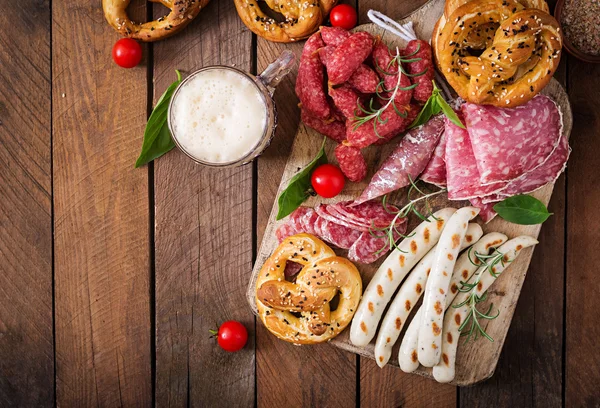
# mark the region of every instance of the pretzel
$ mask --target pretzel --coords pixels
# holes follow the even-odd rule
[[[168,15],[152,21],[144,23],[138,23],[133,21],[129,18],[126,10],[131,0],[102,0],[102,2],[105,18],[112,27],[123,36],[146,42],[151,42],[163,39],[172,35],[178,32],[182,29],[196,17],[202,8],[208,4],[210,0],[149,0],[156,3],[160,3],[172,10]]]
[[[275,12],[283,15],[284,21],[278,22],[264,13],[256,0],[234,0],[237,11],[244,24],[254,33],[263,38],[270,41],[287,43],[297,41],[306,38],[317,31],[319,27],[337,2],[337,0],[265,0],[266,5]]]
[[[440,70],[460,97],[470,102],[505,107],[514,107],[525,103],[535,96],[550,80],[558,66],[562,43],[559,26],[555,19],[544,11],[533,9],[526,9],[519,3],[513,0],[473,0],[459,7],[449,16],[444,26],[439,29],[435,45]],[[471,55],[469,39],[473,32],[482,26],[489,23],[498,24],[498,28],[480,56]]]
[[[494,34],[498,27],[499,23],[488,23],[479,26],[468,35],[464,44],[465,46],[475,50],[482,50],[491,46]],[[439,58],[437,54],[437,40],[439,36],[441,28],[445,25],[447,19],[456,9],[473,0],[447,0],[445,5],[444,12],[434,27],[432,38],[432,46],[434,53],[436,65],[439,71],[441,69],[438,62]],[[516,0],[526,8],[532,8],[541,10],[549,14],[549,7],[545,0]]]
[[[257,279],[256,302],[260,317],[267,329],[280,339],[297,344],[311,344],[327,341],[339,334],[350,322],[359,302],[362,291],[362,283],[359,272],[351,262],[344,258],[336,256],[332,249],[316,237],[303,233],[286,238],[266,261],[261,270]],[[304,265],[294,282],[285,281],[284,270],[288,260]],[[339,302],[336,309],[332,311],[329,304],[339,291]]]

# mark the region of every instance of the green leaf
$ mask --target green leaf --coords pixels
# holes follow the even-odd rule
[[[456,113],[448,104],[443,98],[441,95],[438,95],[437,101],[442,111],[447,118],[454,124],[459,127],[466,129],[464,125],[460,120]]]
[[[523,225],[531,225],[540,224],[547,220],[552,213],[549,213],[547,209],[543,203],[534,197],[527,195],[515,195],[517,196],[510,197],[497,204],[493,207],[500,217],[512,223]]]
[[[326,139],[324,139],[321,148],[315,158],[304,168],[292,177],[287,187],[283,190],[278,199],[278,208],[277,221],[285,217],[291,213],[303,203],[309,196],[309,190],[311,187],[311,174],[314,168],[327,163],[327,159],[324,148]]]
[[[135,164],[136,168],[146,164],[170,151],[175,145],[172,139],[167,123],[168,107],[174,91],[181,82],[181,73],[176,69],[177,76],[177,80],[171,84],[159,99],[148,120],[144,133],[144,138],[141,152]]]
[[[437,102],[437,96],[434,90],[434,92],[429,99],[428,99],[418,115],[408,129],[414,128],[424,124],[428,122],[432,116],[437,114],[442,110]]]

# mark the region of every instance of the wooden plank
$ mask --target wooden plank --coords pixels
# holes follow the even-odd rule
[[[55,218],[55,293],[57,406],[151,406],[151,368],[149,282],[150,261],[148,187],[147,169],[134,169],[147,116],[147,81],[145,64],[130,70],[119,68],[110,58],[112,45],[119,37],[105,21],[99,1],[86,0],[77,2],[57,1],[52,3],[53,21],[52,52],[53,74],[53,163]],[[138,19],[145,18],[145,6],[131,8],[131,17]]]
[[[456,387],[448,385],[442,385],[430,380],[405,373],[395,367],[386,367],[381,370],[373,360],[361,357],[360,376],[360,387],[361,405],[366,407],[389,406],[405,406],[409,407],[426,406],[454,407],[456,403]],[[426,0],[411,2],[404,1],[400,2],[383,0],[361,0],[359,9],[361,23],[369,23],[366,13],[370,9],[380,10],[390,17],[397,20],[402,18],[424,4]]]
[[[598,263],[595,257],[598,251],[600,221],[596,214],[600,200],[600,189],[589,186],[597,186],[600,181],[600,159],[595,148],[600,134],[600,114],[597,109],[600,99],[600,65],[587,64],[570,57],[568,67],[569,95],[572,103],[575,118],[574,137],[572,145],[573,150],[567,175],[567,190],[568,210],[567,217],[566,306],[566,355],[565,402],[566,406],[596,406],[600,400],[600,355],[594,351],[600,331],[597,315],[597,299],[600,292],[600,284],[597,279]]]
[[[490,406],[549,407],[562,406],[562,393],[564,278],[566,195],[565,178],[563,174],[556,183],[548,208],[555,215],[545,222],[538,239],[540,243],[535,250],[499,363],[494,375],[490,380],[472,387],[460,389],[460,405],[464,407],[477,406],[479,401],[486,401]],[[555,76],[561,84],[566,85],[566,58],[563,58]],[[574,162],[571,156],[569,167]]]
[[[329,345],[321,345],[297,347],[277,339],[259,322],[257,328],[256,368],[257,372],[257,398],[259,407],[292,406],[346,407],[355,405],[357,392],[356,385],[356,357]],[[279,86],[274,95],[278,111],[278,127],[272,144],[258,161],[257,243],[260,245],[276,195],[299,122],[298,99],[295,92],[296,69]],[[285,44],[272,43],[259,37],[257,41],[257,67],[260,72],[282,52],[287,49],[292,50],[299,61],[304,42]],[[281,379],[279,373],[285,373],[285,381]],[[326,384],[337,384],[333,388]],[[355,4],[355,1],[345,3]]]
[[[54,393],[54,365],[52,303],[52,248],[51,109],[50,10],[48,2],[28,1],[5,3],[0,18],[0,131],[0,393],[0,406],[49,407],[53,405]]]
[[[247,305],[244,294],[251,270],[252,254],[252,212],[253,170],[252,165],[231,169],[212,169],[197,165],[176,149],[155,163],[156,255],[156,406],[254,406],[254,318]],[[167,41],[156,43],[154,47],[154,101],[175,78],[175,68],[187,74],[203,66],[218,64],[232,65],[245,70],[251,69],[251,33],[247,31],[238,17],[233,3],[213,0],[185,30]],[[208,330],[228,319],[240,320],[249,330],[250,338],[245,349],[236,353],[224,352],[209,335]]]

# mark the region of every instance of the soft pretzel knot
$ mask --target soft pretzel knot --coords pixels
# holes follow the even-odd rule
[[[131,0],[102,0],[102,3],[105,16],[110,25],[122,35],[142,41],[149,42],[160,40],[176,33],[182,29],[197,16],[201,9],[207,5],[210,0],[149,0],[156,3],[160,3],[171,10],[169,14],[156,20],[144,23],[138,23],[131,20],[128,15],[126,10]]]
[[[506,107],[514,107],[527,102],[547,85],[559,64],[562,41],[559,25],[554,18],[545,12],[537,9],[526,9],[519,3],[513,0],[475,0],[458,7],[448,18],[444,26],[440,28],[436,44],[439,67],[450,84],[461,97],[470,102]],[[497,28],[489,39],[485,37],[485,48],[479,56],[471,55],[470,40],[472,33],[482,27],[491,24],[497,24]]]
[[[323,342],[335,337],[349,324],[359,302],[362,291],[362,282],[357,268],[348,260],[337,256],[324,242],[309,234],[298,234],[285,239],[263,265],[257,280],[256,302],[260,317],[266,327],[280,339],[297,344],[307,344]],[[294,282],[285,281],[284,270],[288,260],[304,265]],[[339,302],[335,310],[331,310],[330,303],[339,292]]]
[[[266,5],[273,11],[282,15],[283,21],[278,21],[266,15],[260,8],[257,0],[234,0],[238,14],[244,23],[251,31],[267,40],[277,42],[292,42],[306,38],[316,32],[338,0],[265,0]]]

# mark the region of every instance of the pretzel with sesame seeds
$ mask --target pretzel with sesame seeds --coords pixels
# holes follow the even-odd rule
[[[547,85],[558,66],[562,47],[562,40],[559,25],[553,17],[540,9],[525,9],[523,5],[514,0],[473,0],[459,7],[449,16],[444,26],[439,29],[433,41],[439,69],[460,97],[469,102],[510,108],[521,105],[529,101]],[[489,34],[490,42],[486,39],[485,48],[479,56],[474,52],[469,41],[470,35],[481,27],[491,23],[499,25],[496,31]]]
[[[337,256],[330,247],[313,235],[303,233],[286,238],[266,261],[258,275],[256,287],[256,303],[259,316],[269,331],[282,340],[297,344],[311,344],[325,342],[338,335],[350,322],[358,305],[362,291],[362,280],[356,267],[347,259]],[[287,260],[303,265],[294,282],[286,281],[284,272]],[[333,311],[330,303],[339,294],[339,303]]]
[[[197,16],[201,9],[207,5],[210,0],[150,0],[150,1],[162,4],[171,10],[169,14],[156,20],[144,23],[138,23],[133,21],[129,18],[126,10],[131,0],[102,0],[103,7],[105,18],[112,27],[123,36],[146,42],[151,42],[163,39],[177,33],[193,20]]]
[[[246,26],[257,35],[269,41],[286,43],[293,42],[306,38],[317,31],[331,10],[338,0],[265,0],[266,5],[276,13],[281,14],[285,20],[279,22],[265,14],[260,8],[257,0],[234,0],[238,14]]]

